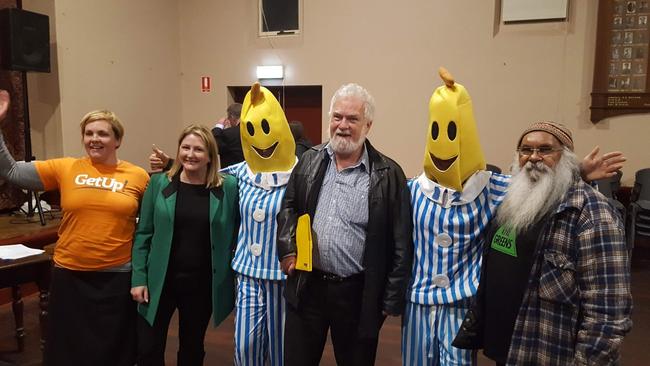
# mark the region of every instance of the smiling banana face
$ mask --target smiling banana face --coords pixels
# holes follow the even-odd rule
[[[478,170],[484,170],[486,166],[484,155],[481,148],[473,112],[472,101],[467,91],[462,85],[455,83],[452,76],[442,67],[439,73],[445,84],[435,90],[429,101],[429,127],[427,133],[427,140],[424,158],[424,172],[428,178],[435,181],[444,186],[462,192],[464,182]]]
[[[256,82],[252,85],[251,89],[245,97],[242,108],[240,127],[242,146],[245,159],[253,173],[288,171],[293,167],[296,159],[295,152],[295,142],[292,135],[285,115],[278,101],[270,91]]]

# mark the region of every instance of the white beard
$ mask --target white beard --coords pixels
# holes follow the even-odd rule
[[[334,134],[330,136],[330,145],[336,154],[349,155],[359,150],[365,141],[365,135],[363,135],[356,141],[352,141],[351,139],[340,136],[337,135],[338,129]]]
[[[499,225],[507,225],[518,233],[524,232],[550,211],[556,208],[579,174],[578,162],[574,153],[565,148],[559,161],[553,170],[546,166],[542,160],[536,163],[527,162],[523,167],[519,166],[517,153],[511,168],[513,177],[505,197],[497,212],[496,220]]]

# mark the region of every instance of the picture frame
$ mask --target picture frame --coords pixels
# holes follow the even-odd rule
[[[596,123],[606,118],[618,115],[636,113],[650,113],[650,78],[648,74],[648,58],[650,46],[650,25],[648,21],[650,14],[650,0],[599,0],[596,50],[593,83],[593,89],[591,95],[591,122]]]

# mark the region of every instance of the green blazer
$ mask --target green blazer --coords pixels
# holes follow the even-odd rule
[[[139,219],[132,250],[132,287],[147,286],[149,293],[149,303],[139,304],[138,311],[150,325],[154,323],[168,266],[173,233],[177,192],[180,180],[178,175],[170,182],[166,174],[153,174],[142,200]],[[213,321],[215,327],[229,315],[234,306],[235,297],[233,272],[231,268],[232,250],[236,242],[238,225],[238,191],[236,178],[225,174],[222,186],[211,189],[210,200],[210,235],[212,258],[212,291]]]

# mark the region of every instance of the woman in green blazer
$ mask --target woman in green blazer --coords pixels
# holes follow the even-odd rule
[[[138,304],[139,319],[138,330],[138,365],[163,365],[168,326],[174,311],[179,309],[179,348],[177,356],[179,365],[201,365],[204,357],[203,339],[211,314],[216,327],[232,311],[234,303],[234,280],[230,265],[232,249],[235,244],[238,225],[238,193],[236,180],[232,176],[220,175],[216,143],[210,131],[202,126],[190,125],[180,135],[178,152],[174,164],[168,173],[153,175],[143,199],[132,251],[132,297]]]

